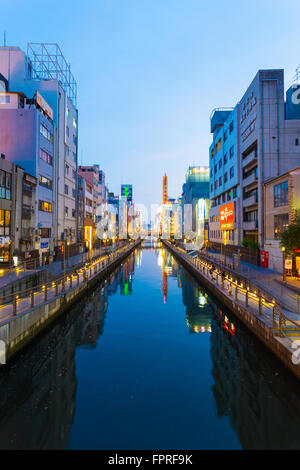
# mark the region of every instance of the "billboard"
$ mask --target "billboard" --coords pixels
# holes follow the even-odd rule
[[[121,184],[121,196],[126,197],[128,202],[132,202],[132,185]]]
[[[52,121],[53,119],[53,111],[46,101],[38,91],[36,91],[36,101],[37,103],[44,112],[49,116]]]
[[[234,228],[234,202],[230,202],[220,207],[220,229],[223,230],[230,230]]]

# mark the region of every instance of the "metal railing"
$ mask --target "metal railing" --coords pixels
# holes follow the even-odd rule
[[[110,265],[124,253],[130,250],[134,246],[134,242],[121,247],[110,253],[87,262],[82,266],[58,277],[54,280],[40,285],[23,290],[16,291],[0,297],[0,322],[8,317],[15,316],[37,305],[41,305],[48,300],[53,300],[57,297],[84,283],[88,282],[92,278]],[[7,313],[7,316],[3,318],[3,313]]]
[[[278,334],[279,336],[288,338],[300,336],[300,323],[289,318],[284,312],[276,300],[268,293],[250,283],[248,279],[242,278],[242,276],[231,274],[216,266],[209,261],[197,258],[193,258],[182,249],[175,246],[165,241],[163,242],[187,261],[186,262],[198,270],[202,276],[215,285],[222,293],[261,317],[267,319],[267,324],[271,325],[271,330],[274,335]]]

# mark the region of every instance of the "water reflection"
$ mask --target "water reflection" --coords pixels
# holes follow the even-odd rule
[[[85,296],[74,308],[61,318],[14,360],[8,368],[0,372],[0,449],[61,449],[69,446],[68,442],[76,413],[80,418],[82,404],[78,397],[78,388],[85,386],[82,370],[88,370],[87,356],[77,356],[80,351],[89,353],[89,361],[97,351],[98,357],[109,359],[99,347],[99,343],[105,347],[105,328],[114,312],[108,307],[123,308],[125,302],[138,302],[138,293],[143,293],[142,282],[150,282],[153,271],[146,271],[147,265],[154,257],[160,285],[159,296],[155,298],[155,285],[153,289],[151,309],[159,308],[159,301],[169,315],[168,322],[175,324],[174,305],[179,305],[179,318],[185,318],[185,323],[178,323],[180,330],[170,330],[171,342],[179,337],[184,359],[183,368],[187,373],[183,377],[179,362],[177,370],[169,344],[165,350],[166,359],[170,353],[168,367],[171,381],[173,368],[177,382],[185,382],[186,396],[193,407],[205,385],[197,380],[207,376],[207,394],[199,408],[206,408],[205,399],[213,401],[216,413],[211,413],[210,418],[212,429],[219,429],[219,423],[224,421],[222,433],[233,432],[244,449],[299,449],[300,409],[299,385],[254,337],[236,319],[233,315],[226,311],[203,289],[193,279],[168,252],[162,249],[146,250],[138,250],[119,268],[93,291]],[[169,447],[186,448],[182,435],[192,448],[203,448],[202,437],[206,435],[208,422],[175,406],[178,423],[185,423],[180,432],[171,426],[169,433]],[[102,403],[89,405],[95,407],[113,400],[110,388],[105,394],[105,386],[110,384],[110,363],[104,363],[105,368],[99,372],[103,392],[99,399]],[[163,328],[163,322],[147,327],[149,316],[138,313],[139,324],[149,341]],[[155,391],[162,414],[168,405],[169,397],[158,381]],[[130,322],[125,335],[118,338],[123,356],[131,353]],[[192,340],[207,350],[205,363],[200,352],[198,356],[187,356]],[[133,444],[142,433],[147,431],[149,443],[157,433],[157,427],[149,430],[137,428],[137,434],[132,436]],[[136,323],[135,312],[131,311],[122,317],[127,324],[131,315]],[[217,434],[212,444],[216,449],[220,447],[220,438]],[[94,429],[83,428],[81,433],[95,435]],[[117,331],[110,331],[111,336],[126,327],[124,322]],[[119,389],[118,397],[126,396],[126,390]],[[148,384],[143,391],[143,395],[152,392]],[[173,416],[166,416],[166,422],[172,422]],[[109,418],[118,422],[117,410],[116,415]],[[195,429],[201,438],[197,442]],[[138,390],[141,385],[137,382],[135,386]],[[173,401],[177,397],[175,387]],[[112,437],[117,432],[113,428]],[[117,447],[111,442],[111,448]]]

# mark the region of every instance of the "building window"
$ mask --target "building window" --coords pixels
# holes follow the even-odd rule
[[[219,186],[223,185],[222,184],[222,178],[220,175],[219,180]]]
[[[64,189],[65,196],[66,195],[68,195],[68,185],[65,184]]]
[[[213,184],[211,184],[211,193],[213,190]]]
[[[232,120],[229,127],[229,129],[230,135],[233,131],[233,127],[234,129],[233,122]]]
[[[69,148],[67,144],[65,144],[65,157],[68,157],[69,155]]]
[[[274,186],[274,207],[279,207],[284,205],[288,205],[288,181],[286,181],[281,183]]]
[[[40,237],[43,238],[51,238],[51,228],[40,228]]]
[[[299,140],[297,137],[295,140],[295,145],[298,146],[299,144]]]
[[[69,109],[70,108],[66,107],[66,116],[68,119],[69,115]]]
[[[233,158],[234,154],[234,147],[233,145],[230,149],[230,159]]]
[[[224,133],[224,142],[226,142],[228,135],[228,129],[226,129],[226,131]]]
[[[10,234],[10,227],[11,215],[11,211],[2,209],[0,211],[0,236],[9,236]]]
[[[226,164],[228,160],[228,155],[226,152],[224,155],[224,164]]]
[[[230,170],[230,179],[233,178],[234,174],[234,167],[231,167]]]
[[[49,153],[42,149],[40,149],[40,158],[47,163],[52,166],[53,164],[53,158]]]
[[[75,217],[76,213],[75,209],[72,209],[72,217]]]
[[[39,176],[39,185],[46,188],[50,190],[52,190],[52,180],[51,180],[48,178],[44,176],[40,175]]]
[[[67,175],[68,177],[69,173],[69,165],[66,164],[65,167],[65,175]]]
[[[219,170],[222,166],[222,159],[220,159],[219,162]]]
[[[3,199],[11,200],[11,190],[12,178],[12,174],[4,171],[2,170],[0,170],[0,198]]]
[[[42,124],[40,124],[40,133],[51,143],[53,143],[53,134]]]
[[[228,174],[226,171],[224,174],[224,182],[225,184],[228,180]]]
[[[215,174],[217,173],[217,163],[214,168]]]
[[[66,126],[66,134],[68,138],[69,136],[69,128],[70,127]]]
[[[73,125],[76,130],[77,126],[76,118],[73,118]]]
[[[0,104],[6,104],[10,103],[10,96],[8,95],[3,95],[1,96],[0,97]]]
[[[52,211],[52,203],[40,200],[39,201],[39,210],[44,212],[48,212],[51,213]]]
[[[68,208],[69,207],[65,206],[65,217],[68,217]]]
[[[76,154],[77,153],[73,152],[73,159],[76,163],[77,159]]]
[[[211,178],[213,175],[213,169],[211,169],[210,172]]]
[[[75,198],[76,198],[76,191],[73,187],[72,192],[72,197]]]
[[[72,170],[72,173],[73,179],[76,179],[76,172],[73,168]]]
[[[289,214],[281,214],[279,215],[275,215],[274,218],[274,237],[275,239],[279,239],[281,236],[281,235],[286,229],[289,223]]]
[[[230,201],[231,199],[231,195],[232,195],[231,191],[228,191],[227,196],[227,201]]]

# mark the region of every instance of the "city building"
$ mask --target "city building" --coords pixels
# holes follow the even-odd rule
[[[36,199],[37,179],[31,175],[27,174],[24,169],[16,165],[5,159],[5,155],[2,152],[0,160],[0,265],[6,265],[19,264],[27,260],[29,268],[30,266],[29,261],[33,260],[37,267],[40,263],[39,251],[40,239],[37,229],[36,220]]]
[[[51,236],[54,240],[54,246],[62,240],[66,240],[73,245],[74,250],[80,250],[76,244],[77,240],[77,193],[78,124],[77,97],[77,85],[71,71],[70,67],[57,44],[29,43],[26,53],[18,47],[0,47],[0,74],[5,78],[9,92],[23,93],[27,97],[31,97],[36,103],[53,122],[54,130],[53,135],[47,124],[45,130],[40,132],[53,147],[53,154],[49,153],[52,158],[52,164],[49,163],[49,156],[44,157],[48,160],[47,165],[52,166],[53,180],[52,184],[53,204],[51,208],[53,219],[53,232]],[[41,206],[43,212],[49,212],[48,200],[41,200]],[[36,162],[36,154],[32,160]],[[18,161],[23,157],[19,154]],[[47,148],[43,149],[47,152]]]
[[[264,236],[264,250],[268,255],[268,266],[272,269],[279,272],[283,272],[283,253],[280,244],[280,239],[281,235],[288,225],[293,222],[297,211],[300,211],[300,166],[289,171],[278,177],[272,178],[264,184],[264,227],[265,231]],[[287,269],[292,273],[296,274],[300,273],[300,253],[296,252],[294,256],[287,258]],[[300,248],[300,239],[299,241],[299,250]]]
[[[210,148],[210,196],[212,200],[212,206],[209,225],[211,243],[220,246],[224,243],[229,245],[232,251],[242,245],[263,249],[265,244],[264,197],[264,183],[272,178],[279,177],[300,164],[300,134],[299,105],[293,104],[293,97],[294,85],[286,92],[286,102],[284,96],[284,73],[282,69],[274,70],[259,70],[239,102],[234,109],[216,110],[211,117],[211,131],[213,135],[213,142]]]
[[[183,226],[185,238],[190,238],[188,235],[188,231],[192,231],[194,240],[198,243],[202,244],[204,240],[204,227],[205,221],[208,221],[210,203],[209,198],[209,168],[201,166],[190,166],[186,174],[186,179],[183,188],[181,201],[183,210]],[[188,211],[191,217],[191,226],[187,228],[187,215]],[[188,205],[190,205],[190,210]]]
[[[36,178],[38,182],[36,190],[36,228],[40,241],[38,248],[42,262],[48,260],[53,251],[54,201],[53,195],[54,181],[54,171],[53,167],[54,153],[54,139],[53,114],[52,110],[37,90],[33,98],[28,98],[22,93],[1,91],[0,96],[0,146],[9,161],[23,168],[29,174]]]
[[[213,135],[213,140],[209,150],[210,159],[209,188],[209,196],[211,200],[211,208],[209,211],[209,240],[213,243],[221,243],[226,240],[232,245],[240,245],[239,232],[240,215],[239,196],[239,156],[238,133],[238,119],[239,108],[238,105],[233,109],[221,108],[214,110],[211,116],[211,132]],[[234,219],[234,223],[225,230],[220,230],[220,212],[226,209],[226,205],[233,207]]]

